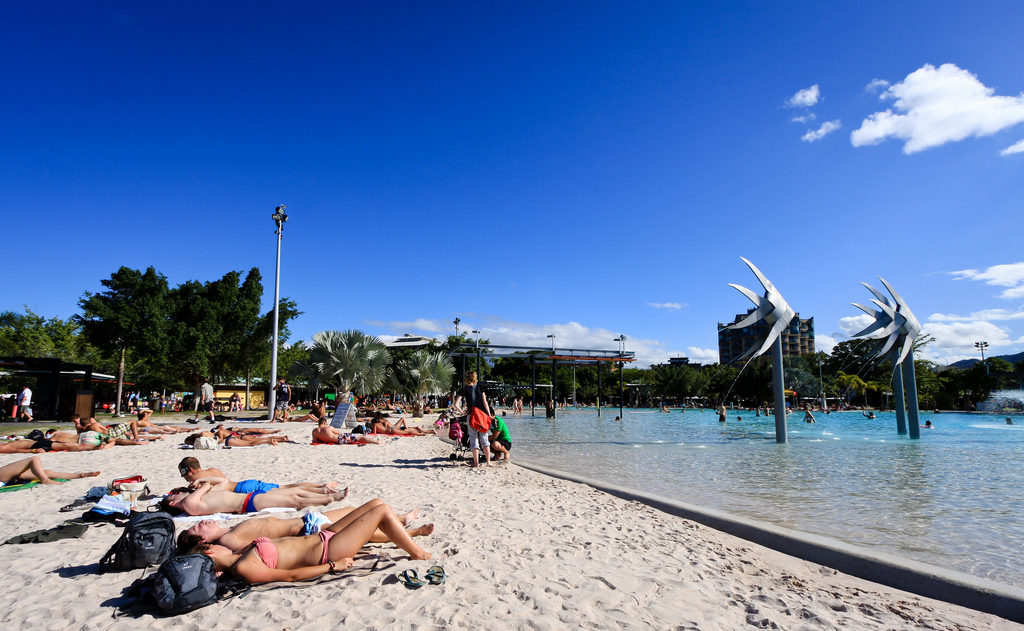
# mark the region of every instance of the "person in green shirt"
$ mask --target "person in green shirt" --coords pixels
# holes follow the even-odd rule
[[[496,415],[492,420],[490,439],[492,449],[496,453],[495,460],[499,460],[510,461],[510,452],[512,445],[509,431],[503,419]]]

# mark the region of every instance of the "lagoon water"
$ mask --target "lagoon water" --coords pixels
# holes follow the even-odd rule
[[[560,411],[555,422],[543,418],[543,408],[537,408],[538,417],[505,417],[513,437],[513,455],[552,468],[816,534],[1019,587],[1024,587],[1024,418],[1016,414],[1015,425],[1005,425],[1005,415],[922,413],[920,421],[931,420],[935,427],[921,430],[920,441],[897,435],[895,413],[878,413],[878,419],[868,420],[859,412],[816,413],[817,424],[804,424],[802,412],[789,417],[789,443],[775,443],[774,417],[755,417],[753,412],[733,410],[723,425],[712,410],[671,411],[626,408],[623,421],[615,422],[619,408],[604,408],[599,418],[594,409]]]

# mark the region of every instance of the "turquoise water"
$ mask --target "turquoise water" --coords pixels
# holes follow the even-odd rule
[[[789,443],[775,443],[774,417],[755,417],[752,412],[732,411],[724,425],[711,410],[661,411],[627,409],[622,422],[614,422],[619,408],[604,408],[600,418],[593,409],[560,411],[555,422],[539,417],[506,417],[514,443],[513,455],[549,467],[855,544],[1019,587],[1024,586],[1024,420],[1016,415],[1014,426],[1005,425],[1005,415],[923,413],[920,421],[931,420],[935,428],[922,428],[920,441],[898,436],[894,413],[881,413],[872,421],[857,412],[817,413],[817,424],[805,424],[799,412],[789,418]]]

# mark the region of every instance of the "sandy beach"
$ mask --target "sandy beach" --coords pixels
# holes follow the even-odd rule
[[[175,618],[113,617],[122,592],[142,571],[97,575],[97,561],[121,533],[114,525],[92,526],[82,538],[42,544],[6,545],[0,551],[0,572],[7,586],[0,598],[6,629],[122,629],[144,624],[151,628],[234,629],[238,628],[283,629],[507,628],[516,629],[681,629],[726,630],[749,628],[814,629],[1024,629],[1004,619],[854,578],[576,483],[552,478],[511,464],[475,470],[449,462],[450,447],[433,437],[393,438],[378,446],[310,446],[311,423],[274,424],[300,444],[203,451],[179,450],[181,434],[148,446],[120,447],[96,452],[43,454],[46,468],[73,471],[103,470],[101,477],[0,494],[0,539],[56,525],[82,511],[61,513],[58,509],[113,478],[142,473],[156,493],[181,484],[175,465],[189,454],[237,479],[256,478],[277,482],[336,480],[350,488],[349,498],[326,508],[360,504],[379,496],[398,511],[421,510],[415,525],[435,523],[435,533],[417,540],[434,558],[430,561],[411,561],[393,546],[370,546],[370,552],[387,551],[398,564],[387,570],[310,586],[302,585],[259,590]],[[446,568],[447,582],[411,590],[399,583],[393,574],[408,567],[422,572],[435,563]],[[5,453],[0,465],[28,456]],[[430,417],[416,423],[430,428]]]

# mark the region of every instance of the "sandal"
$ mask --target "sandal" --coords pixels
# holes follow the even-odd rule
[[[423,579],[419,578],[418,574],[415,569],[407,569],[395,575],[399,581],[403,583],[408,589],[417,589],[425,585],[427,583]]]
[[[433,566],[427,570],[424,576],[432,585],[439,585],[445,582],[446,578],[446,571],[440,566]]]

